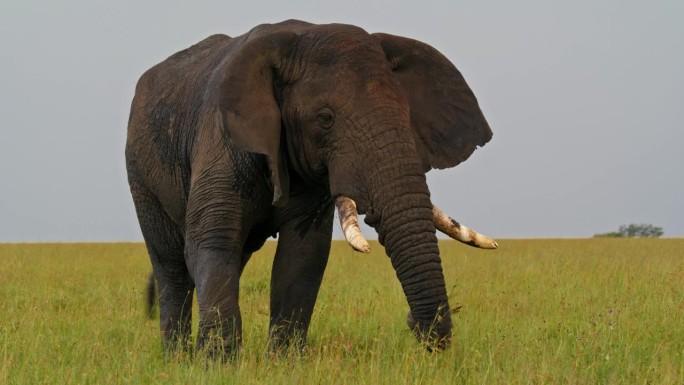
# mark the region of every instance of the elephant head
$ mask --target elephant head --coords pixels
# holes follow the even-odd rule
[[[351,199],[368,224],[375,228],[401,283],[410,308],[408,323],[418,338],[434,347],[445,347],[450,339],[452,325],[435,230],[433,206],[424,174],[431,169],[453,167],[467,159],[477,147],[489,142],[492,134],[473,93],[456,67],[435,49],[422,42],[386,34],[370,34],[359,28],[347,25],[314,25],[298,21],[289,21],[279,24],[258,26],[232,43],[226,56],[212,76],[212,89],[208,97],[214,100],[215,115],[220,121],[225,136],[244,149],[265,155],[270,167],[274,206],[286,206],[294,173],[298,182],[325,186],[333,199]],[[451,227],[460,228],[454,221]]]

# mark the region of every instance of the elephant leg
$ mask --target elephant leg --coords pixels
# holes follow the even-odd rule
[[[308,328],[330,251],[333,213],[331,206],[318,225],[309,225],[309,229],[302,231],[301,226],[301,220],[290,221],[280,227],[278,244],[272,270],[270,305],[269,346],[272,351],[279,351],[293,345],[299,349],[305,345]]]
[[[149,275],[147,286],[146,295],[146,313],[150,319],[154,318],[154,311],[156,306],[158,306],[158,302],[156,285],[156,281],[153,273]]]
[[[131,190],[138,218],[152,264],[154,275],[158,288],[160,316],[160,329],[165,351],[172,351],[178,348],[187,349],[191,344],[190,334],[191,330],[192,304],[194,284],[188,272],[184,257],[184,242],[183,237],[176,224],[170,219],[157,199],[142,186],[132,183]]]
[[[242,324],[239,303],[239,281],[242,265],[242,253],[234,250],[213,247],[205,249],[200,249],[189,255],[190,267],[197,286],[197,295],[199,307],[199,327],[197,339],[197,349],[206,352],[209,357],[228,359],[234,357],[238,352],[241,344],[242,334]]]

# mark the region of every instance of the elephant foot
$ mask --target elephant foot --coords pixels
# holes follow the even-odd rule
[[[212,360],[225,361],[223,362],[232,361],[238,358],[241,348],[241,327],[234,325],[240,321],[233,320],[233,325],[229,326],[218,324],[213,324],[209,327],[201,324],[197,344],[197,349],[198,353]]]
[[[212,336],[198,340],[197,349],[198,357],[205,357],[210,360],[226,362],[235,361],[239,356],[241,348],[240,340],[233,341],[229,341],[217,336]]]
[[[162,335],[162,350],[163,350],[165,359],[169,360],[189,358],[193,357],[194,353],[193,344],[191,338],[188,336],[175,336],[168,338],[163,338],[166,336]]]
[[[306,346],[306,331],[293,328],[291,324],[280,324],[272,327],[269,335],[268,348],[269,354],[279,356],[287,355],[288,353],[303,354]]]

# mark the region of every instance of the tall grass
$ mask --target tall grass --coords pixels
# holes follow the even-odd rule
[[[250,261],[241,280],[241,302],[245,341],[240,358],[228,364],[180,355],[166,358],[161,350],[157,321],[147,321],[143,308],[143,289],[150,267],[143,244],[0,244],[0,384],[183,384],[187,383],[270,384],[639,384],[684,384],[684,239],[608,239],[550,240],[503,240],[498,251],[481,251],[446,240],[440,246],[452,307],[461,307],[454,319],[453,347],[437,355],[422,351],[405,325],[407,306],[399,284],[381,246],[374,243],[372,255],[356,254],[343,242],[334,243],[309,334],[309,344],[305,353],[272,358],[266,352],[270,274],[274,244],[269,243]]]

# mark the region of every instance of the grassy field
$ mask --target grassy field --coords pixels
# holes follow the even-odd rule
[[[335,242],[309,334],[309,346],[305,354],[273,358],[266,354],[270,266],[275,244],[269,243],[249,263],[240,283],[245,342],[242,356],[228,365],[182,356],[165,358],[160,347],[157,321],[146,320],[143,310],[144,283],[150,268],[143,244],[0,244],[0,384],[352,384],[684,384],[684,239],[588,239],[584,240],[502,240],[498,251],[479,251],[448,240],[440,244],[451,304],[463,306],[455,318],[453,347],[435,355],[422,351],[405,325],[406,303],[388,259],[377,243],[371,255],[354,254],[346,244]]]

